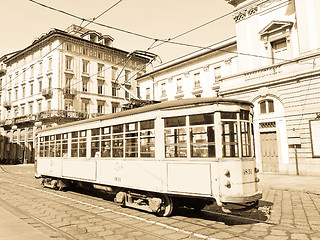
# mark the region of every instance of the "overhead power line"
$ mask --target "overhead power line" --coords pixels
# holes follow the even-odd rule
[[[86,27],[94,21],[99,18],[113,8],[121,2],[124,0],[120,0],[114,4],[110,7],[108,8],[96,17],[89,21],[88,22],[86,25],[80,28],[80,31],[84,28]],[[46,54],[43,56],[37,61],[34,63],[37,63],[43,59],[47,56],[52,52],[61,46],[65,41],[64,41],[56,47],[51,50]],[[8,82],[3,86],[1,86],[1,90],[3,90],[5,86],[12,82],[20,76],[22,76],[20,75],[31,67],[32,66],[30,66],[21,73],[13,78],[12,80]],[[67,13],[68,12],[62,11],[63,13]],[[85,21],[83,18],[82,21]],[[29,0],[31,1],[33,0]]]

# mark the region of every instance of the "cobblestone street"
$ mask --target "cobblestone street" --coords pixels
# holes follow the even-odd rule
[[[2,166],[0,174],[0,198],[1,206],[8,211],[52,239],[266,239],[305,239],[316,240],[320,239],[320,195],[316,193],[309,193],[302,191],[295,191],[291,189],[277,189],[261,182],[260,187],[263,193],[263,198],[259,205],[259,209],[235,214],[225,214],[215,205],[206,207],[200,214],[188,209],[178,209],[172,217],[164,218],[158,217],[152,214],[128,208],[122,208],[112,202],[112,197],[104,197],[71,191],[63,192],[41,187],[38,180],[33,178],[33,165],[20,165],[16,166]],[[5,239],[0,235],[0,239]]]

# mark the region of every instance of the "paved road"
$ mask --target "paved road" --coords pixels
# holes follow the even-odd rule
[[[209,206],[204,211],[197,213],[189,209],[180,209],[170,218],[161,218],[149,213],[127,208],[122,208],[112,202],[112,197],[103,197],[96,194],[86,194],[74,191],[61,192],[41,187],[38,180],[33,178],[33,169],[31,165],[23,165],[19,166],[1,166],[0,171],[0,206],[4,208],[47,236],[55,240],[70,239],[110,239],[114,240],[120,239],[234,239],[301,239],[320,240],[320,195],[292,189],[278,189],[274,186],[259,184],[264,196],[258,210],[254,210],[235,215],[225,214],[216,206]]]

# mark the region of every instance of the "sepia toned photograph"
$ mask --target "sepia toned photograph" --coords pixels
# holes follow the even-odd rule
[[[0,240],[152,240],[156,239],[179,240],[193,239],[198,240],[320,240],[320,28],[320,0],[164,0],[160,1],[134,0],[54,0],[12,0],[1,3],[0,74]]]

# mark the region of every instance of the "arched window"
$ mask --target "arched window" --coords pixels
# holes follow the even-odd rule
[[[260,114],[264,114],[273,113],[274,111],[274,101],[270,99],[266,100],[264,100],[259,103],[260,107]]]

